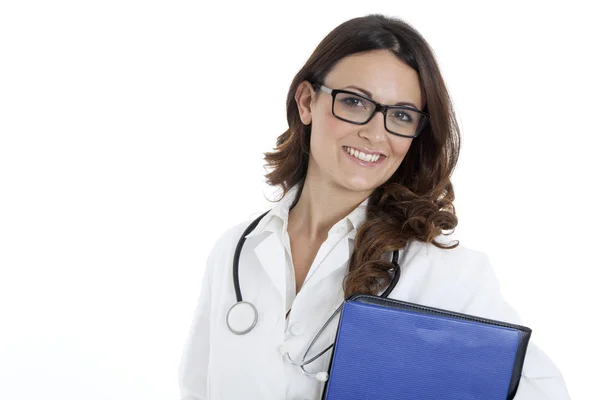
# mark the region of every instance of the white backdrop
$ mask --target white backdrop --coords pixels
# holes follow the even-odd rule
[[[507,298],[534,331],[533,338],[561,368],[573,398],[597,398],[598,338],[593,328],[600,298],[597,287],[597,202],[599,136],[597,39],[600,34],[592,9],[579,2],[440,2],[412,1],[236,3],[228,2],[107,0],[103,1],[6,1],[0,4],[0,400],[178,399],[177,368],[197,297],[206,257],[221,232],[271,206],[272,190],[264,183],[262,153],[273,148],[276,137],[286,129],[285,97],[292,78],[322,38],[340,22],[375,11],[403,18],[423,34],[435,51],[457,110],[464,138],[461,156],[454,178],[459,226],[453,237],[489,255]]]

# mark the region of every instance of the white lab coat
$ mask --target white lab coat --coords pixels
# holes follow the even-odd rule
[[[296,298],[287,233],[287,212],[298,188],[294,187],[247,237],[240,259],[240,284],[244,300],[252,302],[259,311],[258,323],[250,333],[239,337],[228,330],[225,319],[229,309],[236,301],[232,277],[233,254],[240,236],[252,220],[246,221],[230,229],[218,240],[209,256],[200,294],[188,340],[185,346],[179,370],[181,400],[217,399],[222,400],[282,400],[319,399],[324,384],[302,374],[300,370],[284,360],[283,353],[288,351],[293,361],[300,361],[309,343],[323,324],[344,299],[341,283],[351,254],[356,228],[364,218],[364,203],[333,227],[327,240],[319,251],[302,288]],[[414,241],[406,252],[401,278],[389,297],[402,300],[513,323],[521,323],[517,314],[502,298],[497,279],[486,255],[461,245],[451,250],[440,249],[430,244]],[[529,345],[517,394],[514,400],[568,400],[569,396],[561,374],[552,362],[535,344],[535,328]],[[334,341],[337,318],[317,341],[309,356],[313,355]],[[305,368],[310,372],[327,371],[330,352]],[[446,243],[450,240],[441,235],[437,240]],[[293,303],[288,321],[284,316]]]

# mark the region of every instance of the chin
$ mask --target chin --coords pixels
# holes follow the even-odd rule
[[[376,189],[380,184],[380,183],[369,181],[362,179],[352,179],[350,180],[346,180],[341,186],[350,191],[357,192],[370,192]]]

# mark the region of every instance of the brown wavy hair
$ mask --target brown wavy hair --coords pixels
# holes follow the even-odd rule
[[[457,247],[459,242],[445,246],[434,239],[447,230],[453,230],[458,222],[453,204],[454,192],[450,177],[456,165],[460,147],[460,132],[448,92],[432,50],[426,41],[412,26],[400,19],[377,14],[347,20],[337,27],[324,38],[292,81],[287,97],[287,117],[289,129],[278,137],[274,151],[265,153],[267,184],[281,186],[284,195],[297,183],[305,178],[308,166],[311,125],[306,126],[301,122],[294,96],[301,81],[324,82],[327,75],[339,60],[353,54],[386,48],[417,72],[425,103],[423,111],[430,114],[429,122],[418,137],[414,139],[402,163],[389,180],[374,190],[368,202],[366,220],[358,229],[355,240],[355,247],[343,285],[346,296],[357,293],[377,294],[390,283],[393,264],[381,258],[384,253],[404,248],[409,240],[424,241],[446,249]]]

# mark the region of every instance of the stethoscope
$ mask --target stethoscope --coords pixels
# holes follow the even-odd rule
[[[226,321],[229,329],[233,334],[242,335],[249,333],[256,325],[258,321],[258,312],[255,306],[251,303],[243,300],[240,287],[239,276],[239,261],[242,249],[246,236],[257,226],[260,221],[269,211],[267,211],[260,216],[249,225],[243,233],[237,244],[233,261],[233,280],[236,296],[237,303],[230,308],[227,314]],[[306,358],[314,344],[330,323],[341,310],[343,305],[343,302],[333,313],[330,317],[317,333],[307,348],[302,358],[302,362],[297,363],[292,360],[288,352],[281,352],[292,365],[300,367],[302,371],[305,375],[323,382],[328,380],[329,376],[327,372],[323,371],[316,373],[311,373],[305,370],[305,366],[315,361],[333,347],[333,343],[313,357],[308,360]],[[398,261],[399,254],[399,250],[394,250],[392,260],[394,267],[394,276],[389,286],[379,297],[386,298],[396,286],[399,280],[401,271]],[[404,262],[409,244],[408,243],[403,252],[402,263]]]

